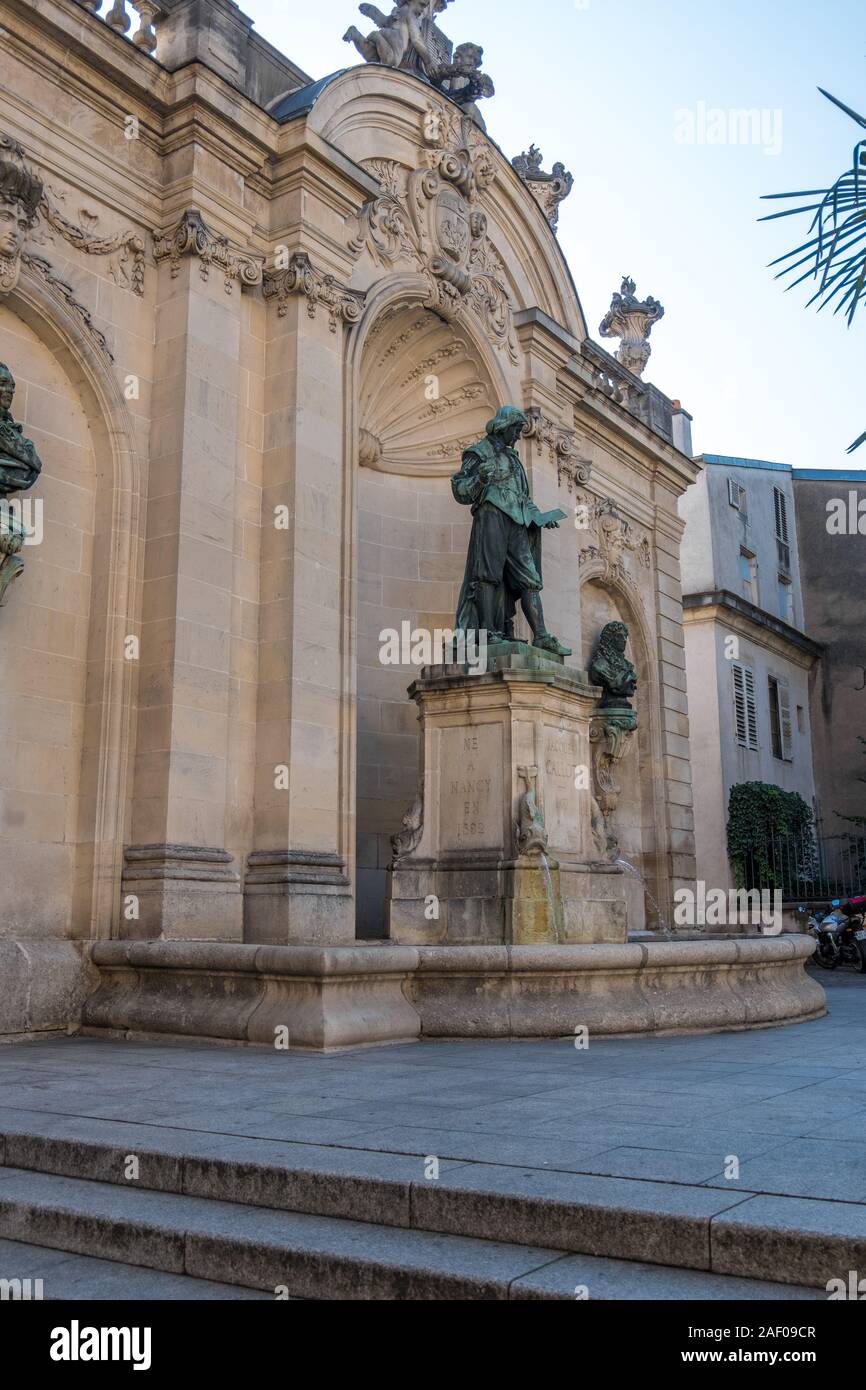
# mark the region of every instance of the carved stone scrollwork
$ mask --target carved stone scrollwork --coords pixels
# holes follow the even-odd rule
[[[648,536],[636,531],[630,522],[620,514],[612,498],[595,499],[585,496],[577,500],[583,505],[592,541],[579,552],[579,566],[583,567],[594,561],[600,561],[604,568],[604,577],[621,582],[631,582],[625,566],[626,555],[633,555],[639,569],[650,570],[652,566],[652,550]]]
[[[574,184],[574,179],[561,162],[554,164],[551,174],[542,170],[543,154],[533,143],[529,149],[512,160],[512,166],[524,181],[543,211],[553,230],[557,231],[560,204],[571,194]]]
[[[619,853],[619,842],[615,827],[615,817],[622,790],[617,774],[629,750],[638,723],[635,710],[606,711],[593,719],[590,725],[590,740],[593,750],[593,762],[594,802],[601,814],[602,822],[594,818],[593,833],[597,848],[604,849],[604,857],[614,861]]]
[[[533,441],[538,455],[546,448],[550,458],[557,466],[558,482],[572,492],[576,486],[589,484],[592,471],[592,461],[575,457],[576,437],[575,432],[549,419],[539,407],[531,407],[526,412],[529,419],[529,425],[525,432],[525,437]]]
[[[77,250],[87,255],[108,256],[110,273],[117,284],[141,297],[144,292],[145,246],[143,238],[130,229],[109,235],[97,235],[83,226],[70,220],[59,211],[55,200],[64,197],[46,188],[40,176],[28,166],[23,148],[7,135],[0,134],[0,293],[10,292],[16,285],[25,251],[25,242],[43,244],[53,241],[55,232]],[[87,221],[92,228],[100,218],[83,207],[79,215],[82,222]]]
[[[154,234],[154,259],[159,263],[166,260],[170,262],[172,279],[179,275],[180,261],[185,256],[195,256],[199,259],[201,278],[208,281],[211,266],[215,265],[224,275],[226,293],[231,294],[236,280],[243,287],[255,287],[263,282],[263,262],[231,245],[227,237],[212,232],[197,209],[190,209],[185,212],[177,225],[172,231]]]
[[[145,243],[143,238],[130,229],[113,235],[103,236],[92,235],[82,227],[66,219],[53,205],[47,194],[43,199],[40,210],[49,228],[57,232],[71,245],[87,255],[109,256],[112,277],[118,284],[140,297],[144,294],[145,262]],[[87,217],[93,224],[99,220],[82,209],[82,217]]]
[[[8,591],[13,581],[19,577],[24,568],[24,562],[20,555],[27,537],[26,529],[6,504],[0,503],[0,607],[5,606]]]
[[[42,257],[25,252],[21,257],[21,263],[39,277],[53,294],[62,301],[78,318],[97,348],[110,362],[114,363],[114,357],[109,347],[107,337],[94,325],[90,311],[75,298],[75,293],[71,286],[57,276],[49,262]]]
[[[403,817],[401,832],[391,838],[394,865],[412,854],[420,843],[423,836],[424,810],[424,784],[422,779],[421,790]]]
[[[520,800],[516,833],[516,842],[519,855],[525,857],[542,855],[548,851],[549,839],[542,813],[537,803],[537,783],[539,768],[535,767],[518,767],[518,775],[527,787]]]
[[[659,302],[651,297],[642,302],[637,299],[635,281],[626,275],[623,280],[620,293],[613,296],[610,309],[601,324],[599,331],[603,338],[621,338],[621,345],[616,355],[617,361],[639,378],[646,368],[652,351],[649,340],[652,327],[664,317],[665,310]]]
[[[341,286],[334,276],[318,271],[305,253],[295,253],[285,269],[265,271],[263,293],[266,300],[276,300],[278,316],[286,316],[289,298],[294,295],[306,296],[308,316],[314,320],[320,305],[327,311],[331,331],[336,332],[340,323],[353,324],[358,322],[362,313],[365,299],[364,295]]]
[[[365,161],[364,168],[380,181],[380,195],[366,204],[350,229],[349,248],[357,254],[366,251],[376,263],[390,270],[399,262],[409,263],[423,274],[430,287],[425,306],[448,322],[471,312],[480,322],[489,339],[516,363],[519,357],[513,329],[513,309],[505,281],[504,266],[487,234],[487,220],[479,205],[481,193],[495,181],[496,169],[486,142],[471,120],[454,110],[431,104],[424,116],[418,167],[413,172],[392,161],[380,159]]]

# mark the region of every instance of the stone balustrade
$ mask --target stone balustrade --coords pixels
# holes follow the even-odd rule
[[[619,404],[663,438],[669,442],[673,440],[672,403],[657,387],[638,378],[619,363],[615,356],[608,353],[592,340],[588,338],[582,346],[582,355],[592,368],[594,385],[605,395]]]
[[[106,6],[106,0],[76,0],[82,7],[101,19],[116,32],[126,38],[147,54],[153,54],[157,45],[157,22],[164,14],[156,0],[112,0]],[[138,27],[133,30],[133,16],[130,11],[138,18]]]

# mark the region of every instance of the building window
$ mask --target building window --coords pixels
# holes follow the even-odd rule
[[[734,477],[728,477],[728,492],[729,502],[731,506],[745,514],[747,510],[747,495],[746,490]]]
[[[793,586],[791,580],[784,574],[780,573],[778,577],[778,608],[779,616],[786,622],[794,626],[794,607]]]
[[[769,680],[769,693],[771,734],[773,754],[778,760],[793,761],[793,746],[790,697],[790,690],[787,682],[771,676]]]
[[[805,726],[805,710],[803,706],[798,705],[796,708],[796,716],[798,733],[804,735],[806,731]]]
[[[752,751],[758,751],[758,730],[754,675],[752,668],[733,662],[733,673],[736,737],[739,745]]]
[[[779,566],[786,574],[790,572],[790,537],[788,517],[788,499],[785,493],[774,487],[775,518],[776,536]]]
[[[740,549],[740,568],[742,585],[744,597],[753,604],[758,605],[757,562],[756,556],[745,548]]]

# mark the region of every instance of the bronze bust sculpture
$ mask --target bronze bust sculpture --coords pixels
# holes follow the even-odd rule
[[[635,693],[637,685],[637,674],[633,665],[624,655],[629,633],[627,626],[620,622],[611,622],[604,628],[589,670],[590,680],[604,690],[600,708],[617,707],[631,709],[629,701]]]
[[[9,585],[21,574],[24,566],[20,553],[28,534],[20,519],[11,508],[7,499],[31,487],[39,477],[42,465],[33,443],[25,437],[21,426],[14,421],[11,412],[16,382],[7,366],[0,364],[0,607],[4,604]]]

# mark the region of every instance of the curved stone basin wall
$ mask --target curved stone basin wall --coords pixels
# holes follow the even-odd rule
[[[809,937],[782,937],[550,947],[411,947],[384,945],[349,947],[258,947],[189,942],[106,942],[94,944],[91,957],[101,981],[84,1008],[83,1028],[129,1035],[209,1038],[228,1042],[273,1045],[278,1029],[288,1029],[290,1047],[319,1049],[435,1038],[566,1038],[582,1027],[594,1035],[746,1030],[820,1017],[827,1011],[824,990],[803,969],[815,945]]]

